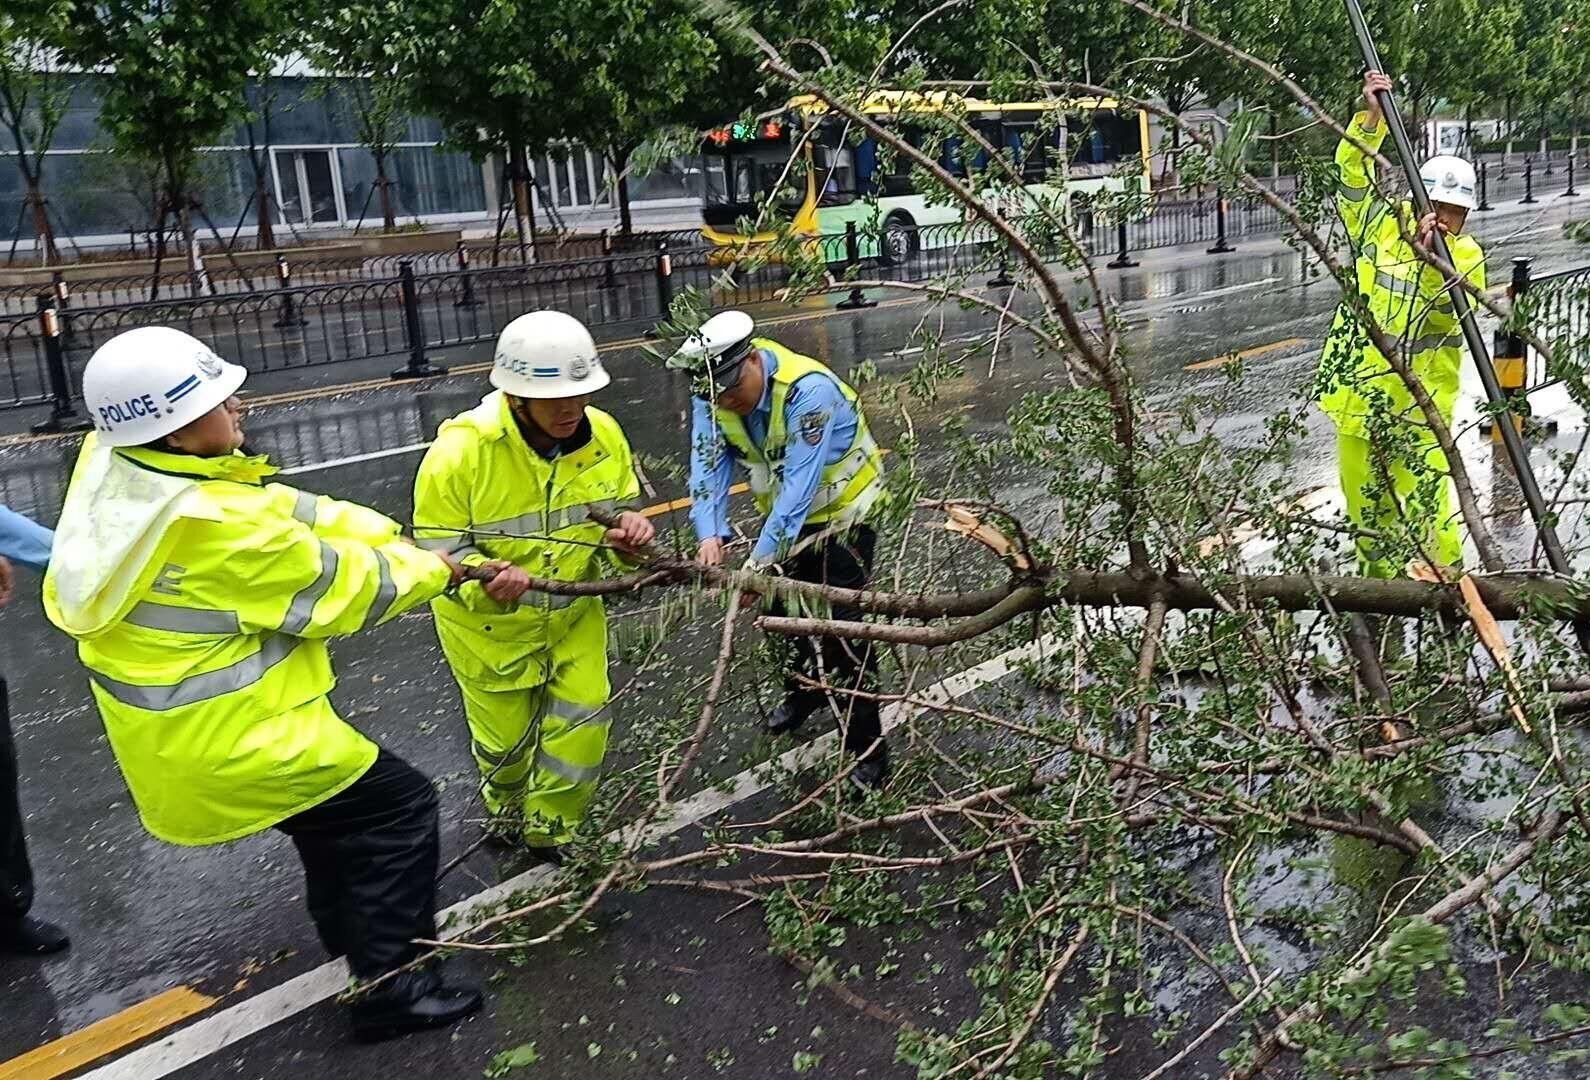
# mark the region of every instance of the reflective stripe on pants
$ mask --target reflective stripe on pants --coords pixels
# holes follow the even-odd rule
[[[539,846],[567,842],[583,819],[596,790],[609,739],[610,718],[604,706],[608,696],[605,613],[596,603],[537,659],[548,680],[539,687],[501,689],[460,678],[459,685],[472,740],[472,751],[481,770],[483,797],[489,811],[522,826],[526,841]]]
[[[1379,535],[1355,540],[1360,573],[1367,577],[1390,579],[1404,576],[1410,558],[1430,558],[1446,566],[1458,566],[1462,560],[1462,536],[1459,520],[1453,509],[1452,486],[1445,457],[1431,440],[1419,468],[1388,454],[1379,462],[1372,442],[1358,436],[1338,434],[1339,471],[1349,524]]]

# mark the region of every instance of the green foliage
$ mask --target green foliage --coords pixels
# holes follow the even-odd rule
[[[483,1076],[490,1080],[497,1080],[512,1071],[532,1065],[539,1061],[540,1057],[534,1042],[528,1042],[517,1047],[498,1053],[483,1071]]]

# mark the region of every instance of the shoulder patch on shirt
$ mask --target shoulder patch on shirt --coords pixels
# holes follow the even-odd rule
[[[817,409],[805,413],[798,417],[797,422],[798,430],[803,440],[810,445],[815,446],[821,442],[824,431],[832,416],[831,410],[825,409]]]

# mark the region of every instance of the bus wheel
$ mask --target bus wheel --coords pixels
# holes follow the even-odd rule
[[[897,212],[885,220],[880,251],[883,261],[889,265],[901,265],[919,250],[920,241],[916,224],[909,216]]]

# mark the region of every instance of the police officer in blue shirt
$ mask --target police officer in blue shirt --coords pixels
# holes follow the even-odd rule
[[[708,320],[672,357],[669,365],[694,374],[690,492],[700,563],[721,566],[724,540],[729,537],[728,494],[736,462],[747,470],[752,493],[766,521],[744,568],[843,588],[862,589],[868,584],[877,535],[865,519],[884,494],[882,459],[853,389],[821,363],[754,333],[754,320],[742,311],[725,311]],[[846,748],[859,757],[849,778],[863,789],[881,787],[890,766],[875,700],[846,694],[828,695],[793,678],[795,670],[838,689],[873,689],[877,666],[872,643],[824,637],[820,648],[808,637],[796,641],[797,662],[786,677],[785,698],[767,720],[771,734],[792,732],[826,702],[841,722]],[[859,608],[834,604],[831,617],[850,622],[864,617]]]
[[[33,880],[24,838],[24,824],[18,797],[17,759],[10,724],[5,680],[0,677],[0,953],[39,956],[63,951],[70,945],[67,935],[54,925],[29,915],[34,893]],[[51,531],[0,504],[0,608],[8,604],[14,590],[13,560],[41,572],[47,567],[53,536]]]

